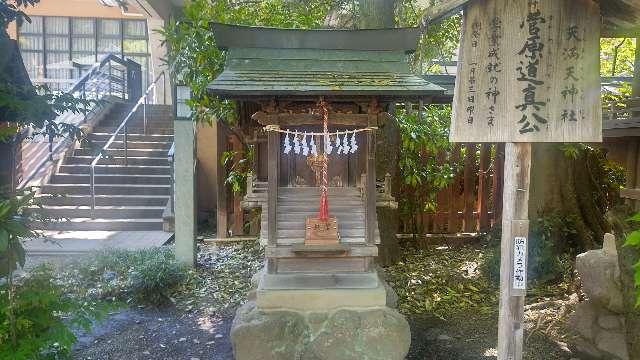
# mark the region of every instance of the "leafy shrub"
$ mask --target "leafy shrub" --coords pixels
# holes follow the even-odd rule
[[[624,246],[630,246],[640,248],[640,229],[638,225],[640,224],[640,213],[637,213],[627,220],[634,226],[634,230],[625,235],[626,237]],[[634,280],[636,288],[636,307],[640,308],[640,260],[632,266],[635,272],[634,276]]]
[[[55,283],[51,267],[42,265],[35,268],[24,278],[12,285],[7,283],[0,286],[0,358],[17,360],[24,359],[58,359],[69,354],[71,345],[77,340],[68,326],[77,325],[88,328],[94,318],[100,318],[106,313],[107,309],[85,301],[79,302],[65,295],[59,285]],[[10,294],[9,286],[14,286],[13,299],[9,299]]]
[[[91,257],[72,265],[67,271],[66,277],[76,277],[78,281],[69,285],[76,288],[75,292],[85,292],[88,297],[105,299],[106,298],[128,302],[135,301],[142,304],[148,304],[158,306],[166,303],[172,290],[187,279],[187,268],[176,261],[172,249],[163,247],[135,250],[108,249],[98,252]]]

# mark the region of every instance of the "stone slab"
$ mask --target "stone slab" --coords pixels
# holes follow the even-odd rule
[[[87,253],[108,248],[112,248],[133,250],[137,249],[161,246],[169,241],[173,234],[160,231],[39,231],[40,237],[28,240],[23,243],[28,255],[35,256],[57,255]]]
[[[304,289],[369,289],[379,287],[380,281],[378,276],[375,272],[353,273],[341,273],[311,274],[307,273],[297,274],[267,274],[266,272],[260,274],[259,290],[281,290]]]
[[[281,280],[282,275],[275,275],[265,274],[261,277],[256,294],[256,304],[259,309],[265,311],[293,310],[298,311],[324,311],[341,308],[364,308],[385,307],[387,303],[387,292],[384,283],[380,281],[375,273],[371,273],[366,277],[359,278],[368,283],[375,281],[376,286],[367,288],[354,277],[347,281],[360,288],[348,288],[343,282],[341,288],[330,285],[336,283],[335,278],[338,274],[332,274],[333,278],[324,278],[307,274],[302,275],[297,278],[291,278],[286,282],[289,287],[273,288],[265,288],[265,282],[276,282]],[[295,283],[303,285],[306,278],[306,288],[296,288]],[[325,282],[327,286],[319,286]]]

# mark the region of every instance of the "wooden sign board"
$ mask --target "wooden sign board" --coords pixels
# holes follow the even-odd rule
[[[310,217],[306,219],[305,228],[305,236],[304,245],[334,245],[339,243],[339,241],[336,218],[329,218],[326,222],[314,217]]]
[[[453,106],[453,114],[450,141],[455,142],[602,142],[602,116],[600,92],[600,66],[599,61],[600,13],[598,4],[590,0],[477,0],[469,3],[464,13],[462,36]]]

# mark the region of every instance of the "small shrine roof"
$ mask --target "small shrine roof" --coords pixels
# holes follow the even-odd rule
[[[228,51],[224,71],[207,86],[210,94],[225,97],[298,95],[378,95],[404,97],[428,97],[444,94],[445,89],[411,73],[406,56],[415,50],[420,29],[412,28],[369,30],[304,30],[267,28],[214,24],[213,29],[218,48]]]

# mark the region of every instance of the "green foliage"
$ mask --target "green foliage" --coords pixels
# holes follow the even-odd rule
[[[451,107],[447,105],[440,106],[434,105],[423,108],[422,118],[415,112],[409,114],[404,110],[399,110],[396,116],[400,131],[401,143],[399,161],[402,183],[401,195],[399,199],[400,210],[406,218],[413,218],[413,214],[420,211],[435,210],[436,205],[435,198],[439,191],[449,185],[459,170],[460,164],[452,159],[451,154],[452,144],[448,141],[451,112]]]
[[[444,69],[440,62],[452,61],[457,56],[461,27],[461,17],[456,15],[445,19],[435,24],[430,24],[427,30],[421,37],[415,53],[412,57],[412,67],[416,73],[420,74],[429,73],[442,73]],[[398,25],[402,27],[418,26],[426,7],[420,7],[425,2],[418,2],[414,0],[400,0],[398,5],[397,18]],[[438,1],[430,0],[428,6],[435,4]]]
[[[403,250],[404,258],[395,264],[386,268],[387,280],[397,293],[399,298],[398,309],[404,314],[421,314],[426,313],[433,314],[439,317],[451,316],[464,312],[471,311],[487,313],[492,312],[497,303],[497,294],[496,287],[484,278],[478,269],[483,257],[483,251],[470,247],[458,247],[454,248],[438,247],[429,247],[425,249],[419,249],[407,246]]]
[[[66,292],[74,293],[94,299],[123,301],[128,303],[133,302],[157,306],[164,305],[169,301],[171,292],[187,279],[187,268],[176,261],[173,251],[167,247],[135,250],[110,249],[101,251],[90,257],[71,264],[65,268],[61,277],[73,279],[67,286]]]
[[[19,266],[24,266],[25,260],[25,252],[21,240],[24,238],[34,236],[33,232],[26,225],[27,219],[24,214],[24,209],[32,204],[34,193],[28,193],[23,196],[0,200],[0,278],[7,277]]]
[[[626,237],[624,246],[634,247],[640,250],[640,213],[636,213],[627,220],[632,225],[635,230],[632,231],[627,234]],[[635,272],[634,276],[634,280],[636,288],[636,307],[640,308],[640,260],[632,266]]]
[[[224,54],[215,45],[215,40],[210,29],[211,24],[217,22],[234,24],[268,26],[291,28],[316,28],[321,27],[329,11],[339,1],[323,0],[316,0],[303,2],[282,0],[270,0],[254,2],[241,2],[230,0],[195,0],[185,4],[181,21],[170,20],[161,32],[169,46],[169,51],[167,60],[171,67],[173,75],[178,77],[191,87],[193,97],[189,104],[195,111],[196,120],[210,122],[220,120],[231,124],[235,122],[235,105],[231,102],[206,96],[206,86],[222,71],[224,64]]]
[[[71,346],[76,340],[69,327],[75,325],[89,329],[92,319],[101,318],[105,315],[108,308],[98,306],[83,299],[74,299],[63,293],[61,286],[57,285],[53,277],[52,268],[42,265],[32,270],[27,276],[16,284],[6,283],[0,287],[0,358],[17,360],[24,359],[57,359],[64,358],[69,354]],[[9,287],[15,287],[14,291]]]
[[[225,184],[231,187],[232,191],[235,193],[244,193],[246,190],[247,178],[252,175],[252,170],[255,151],[255,147],[252,145],[248,145],[243,153],[236,151],[227,151],[222,154],[221,164],[227,169],[227,176],[225,180]]]

